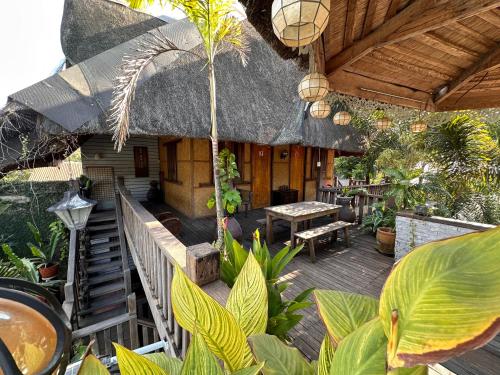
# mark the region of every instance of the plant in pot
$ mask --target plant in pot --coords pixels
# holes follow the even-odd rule
[[[341,191],[341,195],[337,196],[336,203],[342,206],[339,213],[339,219],[344,221],[353,223],[356,219],[356,214],[353,207],[353,202],[354,196],[363,192],[366,192],[366,190],[361,188],[355,189],[351,189],[347,187],[343,187]]]
[[[384,254],[394,254],[395,239],[396,235],[395,228],[395,217],[396,211],[393,209],[387,206],[385,202],[380,202],[373,205],[373,209],[372,213],[363,219],[362,227],[376,235],[379,251]]]
[[[224,227],[230,232],[233,237],[239,240],[242,240],[243,232],[241,226],[233,215],[242,202],[240,193],[234,186],[234,179],[240,177],[237,167],[235,154],[231,153],[229,149],[225,148],[219,154],[218,164],[219,166],[219,174],[221,185],[223,206],[225,215],[224,222]],[[214,207],[216,203],[215,192],[211,194],[206,206],[211,209]]]
[[[79,176],[79,187],[80,195],[85,198],[90,198],[91,193],[91,189],[93,184],[91,179],[84,175]]]
[[[43,241],[40,231],[33,223],[29,222],[27,224],[33,236],[34,242],[27,243],[27,245],[34,257],[38,258],[41,263],[38,267],[39,274],[43,280],[50,280],[57,276],[59,271],[59,264],[56,259],[58,251],[58,246],[61,240],[63,240],[63,232],[59,231],[55,226],[52,227],[50,233],[50,238],[48,242]]]

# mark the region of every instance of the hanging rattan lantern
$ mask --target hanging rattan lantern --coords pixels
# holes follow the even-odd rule
[[[389,129],[392,125],[392,120],[385,116],[376,121],[376,128],[380,130],[385,130]]]
[[[316,72],[307,75],[302,79],[298,86],[298,93],[301,99],[308,102],[313,102],[321,100],[328,94],[329,84],[328,79],[322,74]]]
[[[411,124],[410,127],[410,131],[413,133],[418,133],[423,132],[427,129],[427,125],[425,122],[421,121],[417,121],[417,122]]]
[[[313,118],[322,119],[328,117],[331,112],[331,107],[327,102],[323,100],[320,100],[313,103],[310,108],[310,113]]]
[[[345,111],[341,111],[336,113],[335,114],[333,117],[333,123],[336,125],[346,126],[347,125],[350,123],[352,117],[351,116],[349,112]]]
[[[274,33],[284,45],[291,47],[298,47],[308,45],[318,38],[325,29],[328,22],[330,11],[330,0],[274,0],[272,7],[271,17]]]

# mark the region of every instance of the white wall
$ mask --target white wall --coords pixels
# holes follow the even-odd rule
[[[395,259],[398,260],[408,253],[413,248],[426,243],[478,231],[485,230],[495,227],[492,225],[469,222],[433,216],[429,217],[424,217],[406,213],[397,214],[396,221],[396,232],[395,255]]]
[[[136,136],[131,136],[128,140],[120,153],[114,150],[114,144],[110,136],[100,135],[95,135],[81,146],[83,172],[88,166],[108,166],[113,167],[114,171],[115,180],[122,175],[125,179],[125,185],[131,192],[134,197],[139,200],[145,200],[147,192],[149,189],[149,182],[153,180],[159,180],[159,172],[158,137]],[[149,176],[141,178],[135,177],[133,146],[142,146],[148,148]],[[98,153],[99,158],[95,158]]]

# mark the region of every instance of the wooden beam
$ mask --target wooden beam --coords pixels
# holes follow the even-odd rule
[[[314,64],[314,71],[324,74],[325,72],[325,56],[324,47],[323,36],[321,36],[311,44],[312,52],[310,49],[310,52],[312,59],[310,59],[310,64]],[[310,70],[312,73],[311,65]]]
[[[395,16],[399,7],[401,3],[401,0],[392,0],[388,8],[386,13],[385,20],[386,21]]]
[[[376,49],[408,39],[478,14],[500,6],[500,0],[450,0],[446,1],[426,0],[415,0],[393,17],[384,23],[374,31],[330,59],[326,65],[326,70],[327,74],[333,74],[340,70],[345,66],[351,64]]]
[[[369,0],[366,13],[365,16],[364,25],[363,23],[362,37],[364,37],[370,33],[372,29],[373,25],[373,22],[377,6],[377,0]]]
[[[346,21],[344,29],[344,34],[343,47],[344,49],[352,45],[354,40],[354,28],[356,17],[356,11],[358,0],[348,0],[348,4],[346,14]]]
[[[455,56],[462,58],[466,58],[475,60],[482,55],[480,53],[469,48],[456,44],[445,38],[444,38],[433,32],[429,32],[421,35],[418,39],[422,38],[422,41],[429,45],[450,55]]]
[[[479,74],[483,74],[492,69],[500,67],[500,43],[493,50],[482,57],[478,62],[462,72],[461,74],[446,85],[447,90],[441,94],[437,93],[435,97],[435,103],[439,104],[452,95],[464,85],[470,81]]]
[[[402,106],[420,109],[425,109],[429,111],[434,111],[434,106],[432,100],[432,96],[430,93],[391,83],[377,80],[357,73],[353,73],[345,71],[340,71],[330,77],[330,90],[345,94]]]

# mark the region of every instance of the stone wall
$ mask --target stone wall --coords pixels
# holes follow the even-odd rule
[[[435,216],[428,217],[416,215],[412,213],[398,213],[396,220],[396,232],[395,259],[398,260],[415,247],[429,242],[456,236],[476,231],[482,231],[495,227],[492,225],[463,221]]]

